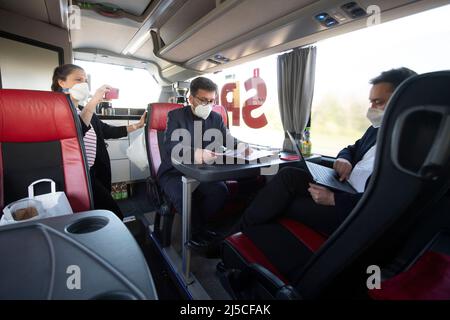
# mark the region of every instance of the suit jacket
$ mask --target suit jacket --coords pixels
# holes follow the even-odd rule
[[[173,148],[181,142],[186,148],[190,150],[190,157],[193,164],[194,152],[195,147],[204,149],[212,143],[217,143],[223,146],[226,146],[228,140],[235,148],[238,142],[239,141],[232,136],[226,127],[220,114],[212,111],[206,120],[205,120],[194,115],[190,106],[187,106],[182,108],[170,111],[167,116],[167,124],[164,136],[163,145],[161,149],[161,164],[157,172],[158,179],[170,172],[180,172],[172,166],[171,155]],[[223,141],[208,141],[204,141],[203,137],[206,130],[209,129],[216,129],[220,131]],[[190,141],[186,141],[183,139],[172,141],[172,133],[177,129],[185,129],[190,135]],[[201,137],[195,136],[194,133],[194,124],[201,125]]]
[[[367,130],[363,136],[352,145],[350,145],[339,152],[337,158],[342,158],[347,160],[351,163],[353,168],[360,161],[370,148],[374,146],[376,142],[378,132],[378,128],[371,126]],[[356,205],[361,198],[364,193],[351,194],[343,192],[335,192],[335,203],[336,207],[339,211],[344,212],[348,214]],[[369,178],[366,183],[366,187],[367,187],[370,177]]]

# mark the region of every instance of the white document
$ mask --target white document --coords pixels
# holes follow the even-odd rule
[[[239,159],[243,159],[247,161],[253,161],[259,159],[273,156],[274,152],[273,151],[263,150],[258,150],[252,149],[252,153],[248,155],[244,155],[246,154],[237,150],[228,150],[223,153],[214,152],[218,156],[224,156]]]

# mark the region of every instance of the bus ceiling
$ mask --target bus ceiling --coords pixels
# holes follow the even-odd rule
[[[334,36],[448,4],[448,0],[360,0],[356,1],[336,0],[325,1],[309,0],[289,0],[265,1],[262,9],[260,0],[109,0],[104,2],[92,0],[46,0],[42,1],[26,0],[22,1],[0,0],[0,14],[4,15],[8,13],[39,21],[58,28],[67,30],[67,47],[72,48],[74,57],[78,59],[128,65],[134,67],[154,68],[154,73],[159,75],[164,83],[187,79],[202,73],[216,72],[229,67],[279,52],[306,45]],[[12,33],[12,27],[1,21],[0,28]],[[17,27],[23,35],[23,26]],[[29,30],[29,37],[33,37],[33,32]],[[10,18],[11,24],[16,20]]]

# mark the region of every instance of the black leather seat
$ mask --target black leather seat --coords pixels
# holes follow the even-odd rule
[[[399,277],[422,262],[421,271],[429,252],[438,251],[444,261],[437,278],[446,280],[450,275],[450,252],[434,247],[438,238],[448,239],[450,225],[448,217],[448,194],[450,179],[450,71],[443,71],[416,76],[403,83],[391,97],[379,134],[373,175],[364,196],[341,226],[327,239],[307,228],[290,228],[286,226],[286,221],[253,227],[227,239],[222,246],[222,261],[218,266],[218,273],[225,288],[236,298],[298,298],[309,299],[329,297],[336,298],[389,298],[389,294],[376,294],[367,288],[368,266],[381,267],[382,284]],[[434,298],[450,298],[450,281],[444,281],[448,287],[444,291],[440,288]],[[422,293],[428,286],[422,286]]]

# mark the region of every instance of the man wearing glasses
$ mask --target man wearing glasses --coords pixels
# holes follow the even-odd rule
[[[207,150],[207,146],[211,146],[211,141],[203,138],[207,130],[214,129],[221,134],[222,146],[230,143],[235,149],[239,143],[229,132],[224,123],[220,114],[212,111],[217,91],[217,85],[209,79],[202,77],[198,77],[191,82],[190,87],[189,105],[183,108],[177,109],[168,113],[166,130],[164,136],[161,165],[158,171],[158,177],[161,188],[174,206],[178,213],[182,214],[182,173],[172,166],[171,157],[173,150],[176,154],[178,149],[173,149],[182,143],[186,143],[185,139],[174,139],[174,131],[178,130],[189,132],[190,140],[189,150],[191,154],[189,158],[197,163],[210,163],[218,158],[213,151]],[[193,194],[192,212],[193,244],[199,247],[206,247],[210,241],[216,236],[214,232],[208,231],[205,227],[207,221],[212,221],[224,206],[228,191],[226,184],[222,182],[211,182],[209,183],[202,183],[198,186]]]

